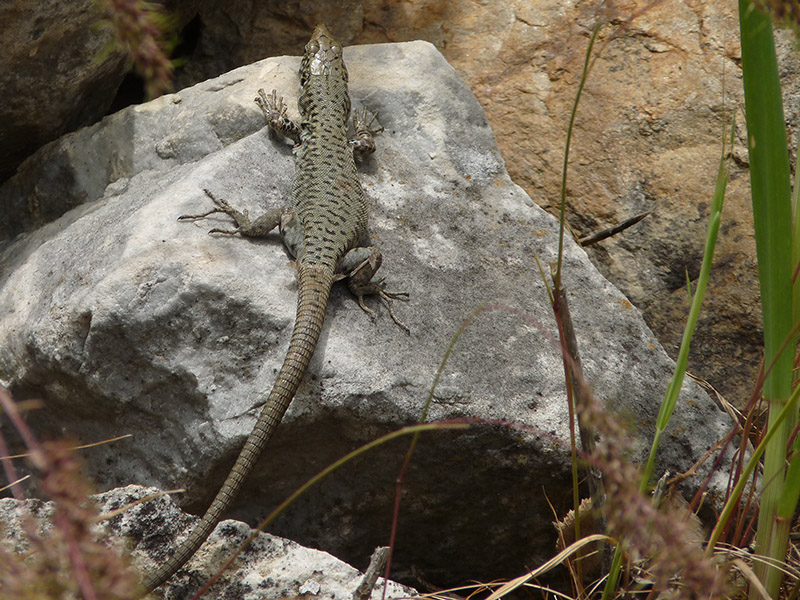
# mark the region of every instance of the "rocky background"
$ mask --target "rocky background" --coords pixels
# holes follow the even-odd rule
[[[0,6],[0,22],[11,25],[0,42],[0,85],[8,98],[0,109],[0,205],[0,246],[9,262],[0,264],[5,315],[15,312],[20,325],[0,321],[0,332],[20,345],[0,360],[21,381],[17,391],[61,396],[64,407],[43,415],[53,433],[75,409],[72,400],[82,388],[52,375],[72,369],[92,385],[102,403],[84,408],[100,434],[110,426],[119,394],[129,394],[137,410],[122,430],[174,440],[164,466],[137,478],[162,485],[188,481],[187,501],[202,504],[215,489],[199,489],[226,469],[224,457],[206,478],[209,462],[200,447],[223,455],[237,445],[230,415],[214,402],[230,400],[224,385],[216,393],[218,364],[209,369],[163,367],[164,376],[180,375],[175,394],[129,360],[113,372],[101,369],[125,349],[160,361],[193,345],[172,341],[156,352],[125,339],[125,323],[98,317],[134,314],[125,298],[151,298],[147,285],[192,279],[159,276],[169,259],[201,247],[216,259],[235,252],[236,264],[253,266],[262,248],[237,244],[222,247],[199,228],[191,246],[185,243],[189,225],[175,223],[173,212],[191,210],[199,182],[212,181],[256,203],[280,177],[249,179],[248,173],[274,163],[275,149],[256,136],[263,125],[250,101],[253,89],[272,76],[295,78],[296,69],[253,64],[265,56],[300,54],[314,23],[326,22],[345,46],[423,39],[435,44],[482,103],[511,177],[543,208],[556,213],[566,129],[590,31],[598,20],[605,21],[573,134],[567,218],[577,239],[649,210],[650,216],[629,231],[587,249],[595,264],[641,311],[668,351],[676,353],[688,307],[687,281],[696,278],[724,129],[737,114],[736,149],[715,268],[689,367],[735,403],[743,403],[751,391],[760,358],[760,312],[747,180],[735,2],[589,2],[576,8],[555,2],[379,2],[278,3],[166,2],[179,35],[176,90],[207,80],[207,84],[122,113],[119,108],[144,101],[141,81],[130,75],[125,54],[112,48],[97,3],[11,3]],[[423,364],[435,364],[446,324],[457,323],[486,288],[473,292],[438,273],[476,263],[472,286],[502,273],[504,284],[488,291],[519,299],[536,279],[529,236],[554,238],[553,222],[536,213],[505,175],[479,107],[440,58],[414,62],[392,46],[351,50],[359,94],[392,109],[380,163],[365,174],[387,256],[401,257],[393,276],[415,281],[415,332],[425,332],[425,319],[432,317]],[[579,338],[592,338],[583,347],[591,375],[606,374],[607,384],[632,386],[633,392],[618,393],[652,416],[670,366],[626,300],[604,283],[573,245],[569,247]],[[420,355],[420,338],[398,341],[368,369],[338,364],[351,338],[341,332],[352,319],[340,319],[330,336],[323,377],[306,398],[316,400],[335,372],[365,389],[350,395],[365,400],[392,376],[401,377],[399,348]],[[672,443],[681,461],[690,461],[725,430],[720,412],[692,385]],[[106,284],[120,284],[86,324],[59,318],[78,314],[65,299],[29,335],[24,312],[49,314],[47,286],[72,278],[79,293],[102,293]],[[788,124],[796,122],[798,57],[787,36],[778,36]],[[398,218],[394,186],[418,183],[417,179],[436,183],[415,193],[423,209]],[[104,486],[137,480],[113,468],[138,469],[130,454],[108,462],[92,470]],[[116,250],[146,254],[157,245],[164,254],[136,276],[109,276],[139,263],[116,259]],[[196,421],[196,457],[183,427],[164,428],[167,405],[139,405],[174,400],[172,409]],[[479,389],[471,381],[462,397],[485,395],[488,420],[513,397],[504,389]],[[472,345],[476,354],[463,357],[469,376],[483,348],[518,347],[505,329],[492,328],[493,343]],[[418,78],[411,65],[430,64],[431,81],[386,82],[380,71],[399,72],[401,64]],[[542,485],[528,463],[531,449],[515,439],[499,438],[504,455],[519,447],[517,468]],[[453,265],[434,263],[448,238],[475,247]],[[277,287],[292,314],[291,271],[278,267],[261,269],[284,282]],[[428,381],[419,368],[413,382],[399,380],[395,388],[416,399]],[[242,412],[249,407],[238,366],[228,382]],[[430,153],[407,142],[427,140],[432,130],[452,146]],[[494,355],[504,382],[532,376]],[[447,96],[455,92],[475,109],[436,113],[434,107],[460,106]],[[241,355],[265,370],[260,346],[250,353],[246,335]],[[186,409],[182,403],[199,374],[209,376]],[[462,395],[453,387],[444,390],[459,416]],[[563,395],[555,377],[542,377],[554,399]],[[383,427],[395,427],[414,420],[416,405],[405,414]],[[425,298],[451,293],[462,301],[422,303]],[[271,301],[255,285],[248,306]],[[59,139],[65,133],[98,121],[107,113],[116,113],[96,126]],[[370,433],[357,413],[352,438]],[[448,496],[435,505],[447,515],[457,512]],[[459,158],[482,159],[483,177],[465,174],[481,171]],[[275,469],[258,485],[275,493]],[[117,246],[97,244],[98,231],[109,240],[134,240]],[[207,325],[214,314],[201,311],[191,326]],[[291,157],[285,148],[282,173],[287,188]],[[218,432],[208,428],[206,416],[216,410]],[[454,539],[450,545],[473,553],[473,544]],[[307,437],[282,429],[287,439],[302,444]],[[450,470],[438,449],[430,463]],[[646,391],[627,364],[645,372]],[[105,333],[126,343],[97,345]],[[128,153],[119,150],[118,141],[137,140]],[[199,277],[196,261],[185,260],[186,271]],[[492,453],[481,452],[491,466],[503,466]],[[552,554],[550,541],[535,549],[545,557]],[[460,558],[447,561],[480,576]],[[498,477],[475,468],[491,487]],[[253,330],[264,330],[261,313],[253,318]],[[163,314],[144,303],[146,319]],[[64,346],[64,326],[78,342]],[[341,505],[342,490],[334,489],[332,506]],[[155,226],[163,236],[136,236]],[[521,409],[541,427],[541,419],[526,406]],[[513,494],[519,500],[536,497],[530,490]],[[232,289],[223,272],[222,299]],[[541,408],[564,407],[555,400],[541,402]],[[440,56],[428,45],[418,56]],[[349,410],[350,396],[333,398]],[[438,527],[412,526],[438,536]],[[226,358],[202,351],[200,360]],[[486,576],[519,568],[515,562]],[[296,423],[317,427],[316,416]],[[791,146],[796,145],[796,130],[787,129]],[[330,514],[313,506],[306,514]],[[475,505],[468,492],[455,494]],[[520,402],[531,392],[527,381]],[[292,490],[293,481],[276,478]],[[37,283],[29,290],[16,283]]]
[[[572,484],[563,366],[554,338],[552,308],[534,256],[544,265],[557,260],[559,224],[510,180],[483,109],[469,88],[431,43],[417,41],[345,47],[352,100],[380,113],[380,149],[359,170],[371,204],[371,234],[385,256],[382,271],[388,285],[408,291],[411,301],[396,308],[410,330],[408,336],[380,316],[373,323],[343,289],[333,290],[322,338],[300,390],[230,514],[253,525],[322,467],[383,434],[419,420],[435,371],[459,323],[483,301],[492,304],[464,333],[449,359],[427,419],[479,419],[469,431],[421,438],[410,472],[392,572],[408,581],[416,569],[439,583],[517,575],[524,565],[541,564],[551,557],[556,539],[548,497],[564,515]],[[210,202],[201,189],[210,188],[255,215],[269,207],[285,205],[292,183],[293,149],[267,133],[252,94],[261,86],[297,97],[299,56],[267,58],[155,100],[118,111],[101,122],[61,137],[25,164],[25,172],[0,189],[0,204],[36,198],[41,205],[56,206],[65,197],[83,203],[54,221],[16,239],[0,255],[0,379],[18,399],[41,399],[45,408],[28,414],[28,425],[42,436],[90,441],[128,433],[133,438],[86,452],[87,470],[101,490],[136,483],[187,491],[179,497],[185,510],[203,512],[253,426],[256,411],[284,355],[296,307],[295,275],[274,236],[258,241],[208,234],[209,228],[227,223],[219,214],[182,222],[178,215],[195,214]],[[605,408],[629,425],[613,444],[626,447],[630,460],[644,460],[652,440],[657,412],[674,366],[632,304],[590,262],[585,252],[568,237],[563,249],[564,279],[586,379]],[[270,530],[359,565],[386,537],[403,445],[395,443],[339,470],[270,526]],[[728,416],[695,384],[688,380],[657,463],[658,472],[685,473],[730,428]],[[169,554],[161,529],[154,527],[149,546]],[[687,482],[689,495],[702,483],[704,470]]]
[[[737,145],[711,284],[691,354],[690,369],[738,405],[750,395],[761,356],[760,312],[744,140],[736,1],[584,2],[575,6],[552,0],[509,0],[502,2],[335,0],[326,3],[177,1],[162,2],[174,17],[179,44],[174,53],[183,60],[175,75],[177,90],[271,55],[299,55],[314,23],[326,22],[344,45],[423,39],[432,42],[465,79],[485,109],[512,178],[540,205],[553,213],[557,209],[565,133],[590,31],[598,19],[608,22],[601,33],[573,135],[568,192],[568,220],[578,238],[649,210],[651,215],[629,231],[587,249],[594,262],[638,307],[669,353],[676,354],[687,310],[687,282],[697,275],[724,128],[737,113]],[[19,0],[0,6],[0,21],[8,25],[0,41],[0,85],[6,98],[0,110],[0,177],[7,178],[27,155],[59,135],[99,120],[107,112],[141,99],[141,82],[127,74],[128,65],[121,51],[108,51],[109,31],[95,26],[102,16],[93,0],[39,3]],[[797,123],[800,61],[788,35],[779,35],[779,60],[784,83],[787,124]],[[0,216],[0,228],[10,235],[29,230],[59,214],[59,207],[41,207],[34,201]],[[792,149],[796,146],[796,128],[787,131]]]

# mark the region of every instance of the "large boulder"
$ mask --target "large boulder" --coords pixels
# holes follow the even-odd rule
[[[372,205],[372,233],[385,258],[381,272],[390,288],[410,291],[411,301],[396,308],[412,332],[406,336],[379,306],[373,323],[342,287],[333,292],[321,341],[300,391],[232,512],[252,525],[321,468],[363,443],[419,419],[442,356],[461,323],[483,302],[489,304],[460,337],[435,393],[428,420],[468,417],[479,422],[464,430],[423,434],[406,477],[394,563],[397,576],[408,577],[413,565],[426,579],[441,583],[514,574],[551,556],[555,539],[550,504],[565,512],[570,501],[569,419],[555,321],[539,267],[557,260],[558,224],[509,179],[483,110],[462,80],[430,43],[417,42],[346,48],[354,104],[378,112],[383,131],[377,153],[362,165],[362,180]],[[177,216],[204,212],[212,208],[203,188],[254,214],[288,202],[293,168],[292,147],[268,134],[253,98],[258,88],[281,90],[296,118],[298,57],[267,59],[149,103],[126,109],[49,147],[52,164],[40,173],[35,193],[70,194],[85,202],[35,232],[8,243],[0,258],[0,375],[18,398],[43,397],[46,409],[29,414],[30,423],[42,434],[75,436],[86,443],[129,432],[134,438],[86,452],[91,474],[105,488],[133,483],[187,489],[182,506],[200,513],[216,492],[272,384],[288,343],[295,307],[295,276],[278,238],[255,241],[206,233],[230,222],[225,216],[180,223]],[[567,237],[564,246],[564,278],[586,375],[599,399],[628,424],[633,461],[645,457],[673,365],[632,304],[591,265],[584,251]],[[271,530],[356,563],[388,539],[397,474],[408,444],[402,438],[357,458],[308,493],[274,523]],[[684,472],[727,430],[728,419],[694,383],[687,381],[659,458],[658,471]],[[22,200],[35,190],[13,179],[0,194]],[[71,188],[60,190],[58,176],[70,172]]]

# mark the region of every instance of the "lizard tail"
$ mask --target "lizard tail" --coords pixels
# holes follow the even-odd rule
[[[226,480],[203,517],[173,555],[145,580],[144,585],[148,592],[163,584],[185,564],[208,537],[236,498],[243,482],[249,475],[268,441],[280,422],[298,388],[316,347],[322,328],[328,298],[333,281],[333,272],[332,268],[299,263],[298,272],[298,303],[295,323],[287,353],[269,397]]]

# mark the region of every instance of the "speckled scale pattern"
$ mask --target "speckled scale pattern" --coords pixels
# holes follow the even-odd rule
[[[352,151],[347,139],[347,123],[350,107],[346,68],[342,59],[342,49],[325,29],[319,36],[315,35],[306,47],[306,52],[301,67],[302,90],[298,103],[301,116],[301,144],[297,151],[296,171],[292,194],[292,202],[305,231],[305,247],[297,258],[308,264],[336,265],[346,252],[357,245],[366,232],[368,216],[367,201],[359,180]]]

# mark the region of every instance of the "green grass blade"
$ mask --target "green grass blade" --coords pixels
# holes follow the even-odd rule
[[[572,109],[568,126],[562,166],[562,173],[560,193],[559,236],[559,242],[556,273],[553,278],[555,290],[560,288],[563,251],[563,243],[566,224],[566,198],[567,174],[571,141],[580,98],[589,74],[591,52],[603,22],[598,22],[594,26],[585,55],[584,65]]]
[[[733,512],[737,506],[746,487],[749,483],[752,475],[762,456],[767,445],[771,443],[777,428],[771,428],[765,435],[747,462],[734,488],[731,492],[710,536],[705,552],[706,556],[712,555],[715,547]],[[786,420],[789,414],[797,410],[800,393],[800,387],[797,387],[788,402],[778,414],[776,418],[776,423],[781,424]]]
[[[764,395],[770,405],[769,428],[777,426],[776,419],[791,393],[792,366],[794,343],[789,342],[790,351],[781,353],[781,347],[792,334],[792,270],[791,213],[788,154],[786,144],[781,92],[771,24],[768,16],[756,8],[750,0],[739,0],[743,79],[747,120],[751,187],[764,327],[765,364],[773,364],[764,385]],[[779,426],[766,450],[763,480],[766,484],[762,491],[755,552],[779,560],[785,559],[788,527],[776,518],[784,487],[786,443],[797,418],[796,411]],[[781,580],[781,571],[760,561],[756,566],[756,573],[771,596],[777,598]]]
[[[783,526],[788,527],[796,509],[798,500],[800,496],[800,435],[793,442],[793,456],[788,468],[783,492],[778,505],[777,519]],[[793,223],[792,238],[792,259],[791,264],[795,271],[800,260],[800,220],[798,216],[798,209],[800,197],[800,153],[796,153],[795,177],[791,200],[791,206]],[[796,278],[792,285],[793,309],[792,321],[796,324],[800,321],[800,284]],[[798,418],[797,413],[794,418]]]
[[[714,252],[717,240],[725,194],[729,177],[730,158],[726,158],[727,150],[724,142],[709,219],[702,263],[683,336],[673,376],[659,411],[656,424],[656,431],[644,471],[640,488],[642,492],[646,491],[653,473],[655,461],[660,442],[677,404],[680,391],[685,376],[691,342],[696,326],[710,275]],[[731,135],[730,148],[732,148],[735,122],[731,126]]]
[[[697,282],[696,291],[691,295],[692,301],[672,380],[667,390],[658,415],[655,434],[648,459],[640,483],[640,492],[645,493],[652,475],[659,445],[662,436],[674,411],[685,375],[691,341],[699,316],[709,277],[721,219],[721,215],[730,169],[730,155],[723,138],[722,151],[708,225],[703,260]],[[601,600],[610,600],[616,587],[622,564],[622,543],[616,549]],[[731,127],[730,148],[732,148],[735,129],[735,122]]]

